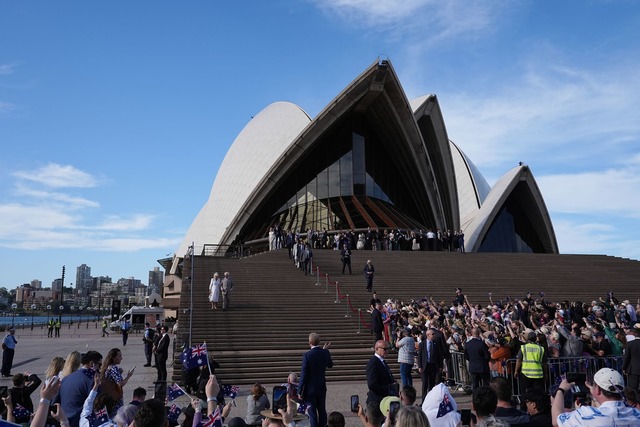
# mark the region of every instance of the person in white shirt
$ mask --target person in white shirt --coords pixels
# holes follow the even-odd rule
[[[624,400],[623,390],[624,386],[624,379],[620,373],[610,368],[602,368],[594,374],[593,383],[585,382],[590,394],[598,406],[590,406],[582,405],[570,412],[564,412],[564,396],[575,383],[570,383],[564,378],[560,384],[552,402],[552,419],[554,427],[591,426],[599,426],[606,427],[640,426],[640,411],[627,405]]]

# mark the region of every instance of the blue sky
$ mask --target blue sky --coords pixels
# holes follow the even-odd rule
[[[92,267],[92,275],[146,279],[156,260],[174,252],[207,197],[224,154],[250,118],[272,102],[284,100],[299,104],[312,118],[381,54],[391,60],[409,99],[431,92],[438,95],[450,138],[473,160],[491,184],[521,160],[530,166],[547,202],[562,253],[598,253],[640,259],[640,196],[640,5],[639,1],[429,0],[380,1],[376,0],[165,1],[33,1],[0,2],[0,256],[2,267],[0,286],[11,288],[38,278],[48,287],[66,264],[66,284],[75,282],[75,267],[84,263]]]

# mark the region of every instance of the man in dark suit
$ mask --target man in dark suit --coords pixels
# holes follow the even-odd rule
[[[465,345],[465,351],[464,349],[465,358],[469,363],[469,371],[472,381],[472,389],[474,390],[481,385],[489,385],[490,377],[489,363],[490,358],[490,354],[487,346],[480,337],[480,330],[477,328],[473,328],[471,332],[472,337]]]
[[[378,404],[385,397],[390,395],[390,386],[393,385],[397,388],[397,384],[389,367],[384,359],[388,351],[388,344],[385,340],[380,340],[375,343],[374,349],[375,353],[370,359],[367,364],[366,371],[368,390],[367,404],[372,403]]]
[[[300,398],[308,403],[308,412],[311,427],[325,427],[327,424],[326,401],[326,384],[325,373],[327,368],[332,368],[333,364],[330,353],[327,348],[331,343],[326,343],[322,348],[320,345],[320,338],[317,333],[313,332],[309,334],[309,344],[311,349],[305,353],[303,357],[300,377],[298,387],[298,393]]]
[[[372,331],[374,335],[374,344],[382,339],[383,332],[384,328],[381,309],[382,309],[382,303],[378,300],[376,303],[375,307],[372,312],[371,317],[371,325]]]
[[[434,329],[428,329],[426,333],[426,338],[420,344],[418,354],[418,363],[419,371],[422,376],[422,399],[424,400],[429,391],[437,384],[441,381],[444,364],[444,352],[439,342],[435,340],[435,336]]]
[[[639,324],[636,324],[633,331],[635,339],[627,342],[624,353],[623,370],[624,373],[627,377],[627,386],[637,391],[640,390],[640,328],[638,328]]]
[[[166,381],[167,377],[167,370],[166,365],[168,357],[168,352],[170,341],[166,326],[162,326],[160,334],[161,336],[156,347],[154,349],[154,353],[156,354],[157,382]]]

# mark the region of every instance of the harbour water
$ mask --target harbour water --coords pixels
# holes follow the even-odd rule
[[[26,326],[30,327],[32,323],[35,325],[39,325],[46,324],[50,318],[52,318],[57,321],[59,317],[57,315],[43,316],[21,316],[14,316],[8,315],[0,317],[0,325],[9,325],[13,324],[17,327],[21,327]],[[70,321],[76,324],[79,320],[83,323],[90,322],[95,322],[97,319],[96,315],[92,316],[63,315],[61,319],[62,325],[68,325]]]

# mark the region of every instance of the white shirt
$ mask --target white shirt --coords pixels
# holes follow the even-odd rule
[[[634,408],[627,406],[621,401],[605,401],[597,408],[590,406],[582,406],[571,412],[566,412],[559,415],[557,421],[560,427],[586,426],[607,427],[625,427],[640,426],[640,411]]]

